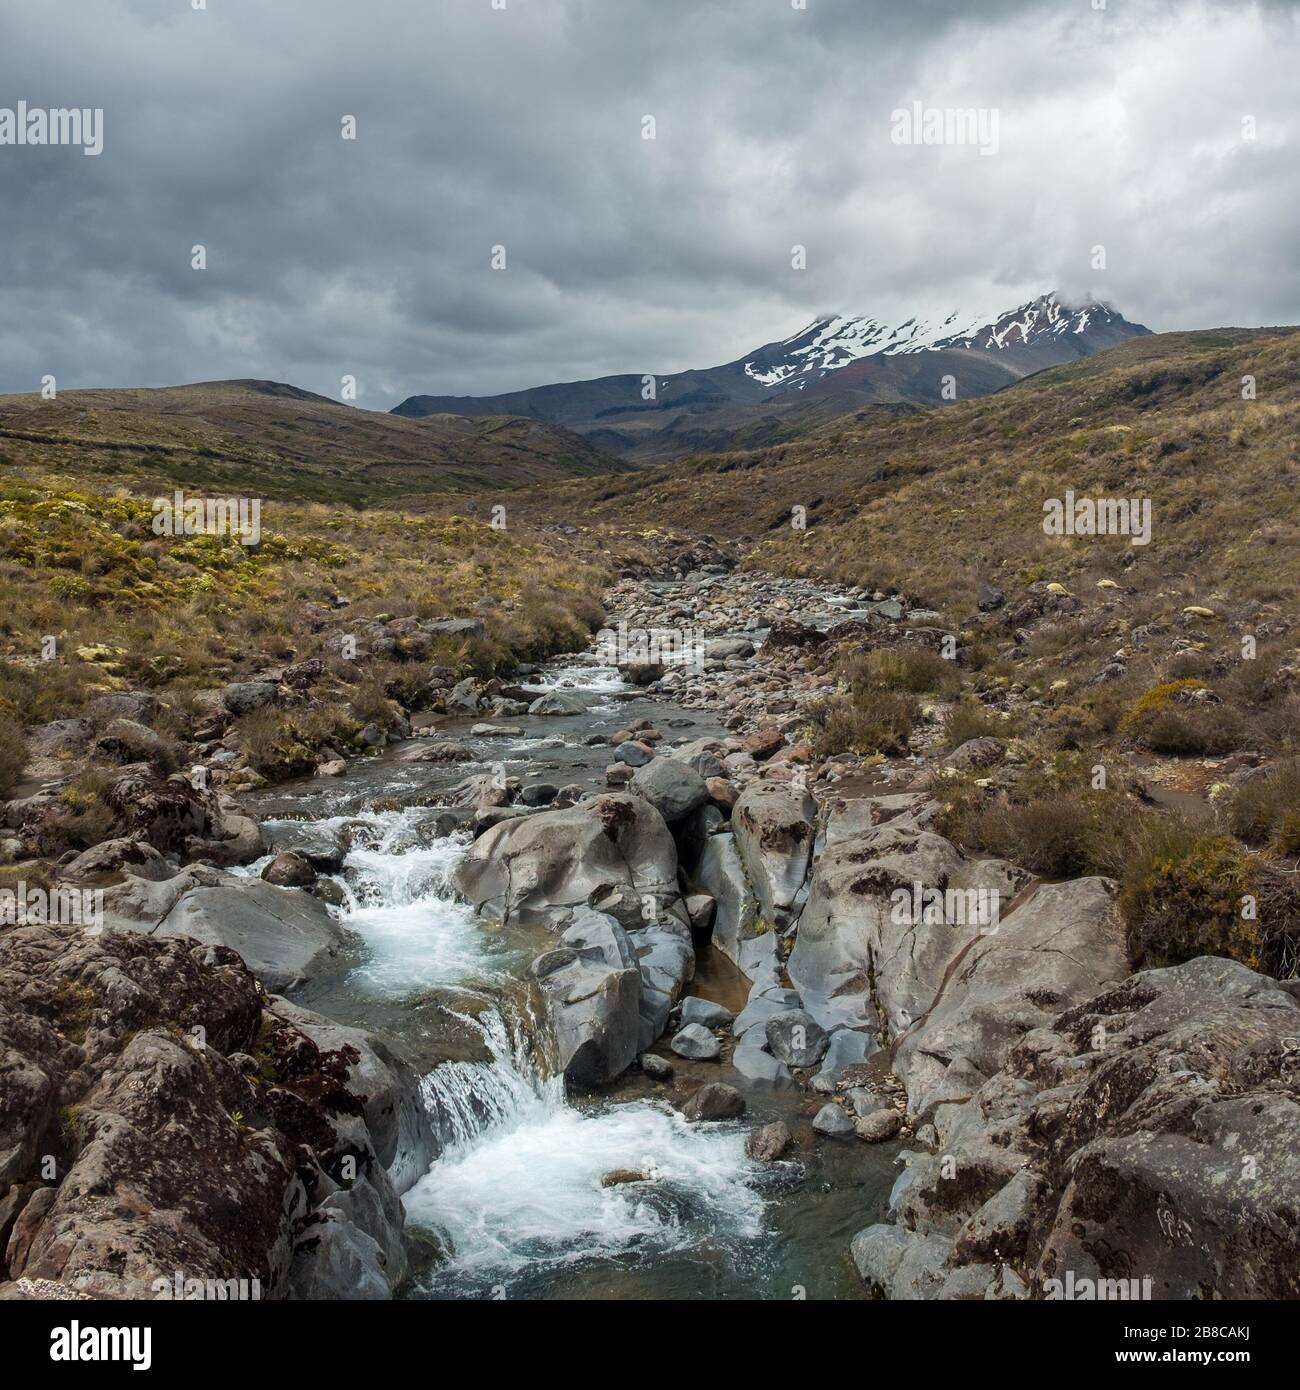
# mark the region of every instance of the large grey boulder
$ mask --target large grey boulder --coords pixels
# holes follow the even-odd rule
[[[119,691],[105,693],[95,697],[86,705],[86,713],[91,719],[103,723],[115,718],[124,718],[151,725],[159,713],[161,700],[154,693],[139,691]]]
[[[701,774],[705,779],[723,777],[725,772],[725,765],[722,760],[723,745],[720,740],[706,737],[688,742],[673,749],[672,758],[688,765]]]
[[[782,784],[754,783],[740,795],[731,813],[735,842],[764,920],[777,930],[783,930],[796,914],[795,907],[805,882],[815,839],[816,804],[809,793]]]
[[[935,1300],[949,1275],[946,1265],[951,1242],[939,1236],[909,1234],[894,1226],[881,1223],[865,1229],[853,1238],[850,1253],[860,1276],[867,1288],[875,1297],[893,1301]]]
[[[461,638],[481,638],[486,630],[483,618],[473,618],[447,618],[432,621],[426,624],[426,631],[431,634]]]
[[[83,718],[72,718],[52,721],[29,732],[27,743],[29,755],[34,758],[55,756],[61,753],[84,753],[95,735],[95,725],[91,720]]]
[[[839,1083],[848,1067],[861,1064],[878,1049],[874,1033],[864,1030],[838,1028],[830,1034],[828,1045],[819,1070],[813,1080],[815,1089],[831,1090]]]
[[[396,1193],[401,1196],[423,1176],[440,1152],[440,1142],[422,1096],[420,1080],[412,1067],[375,1034],[343,1025],[277,996],[268,1003],[270,1011],[312,1039],[324,1051],[354,1050],[356,1055],[347,1067],[345,1087],[360,1103],[376,1155],[386,1170]]]
[[[455,685],[443,697],[444,709],[450,714],[476,714],[485,704],[487,699],[483,689],[483,683],[478,677],[466,677]]]
[[[799,1008],[801,1003],[797,992],[774,987],[763,988],[756,984],[751,990],[745,1006],[732,1024],[734,1037],[741,1038],[756,1027],[765,1040],[765,1026],[770,1019],[790,1010]]]
[[[670,1043],[672,1050],[681,1057],[694,1060],[717,1060],[721,1053],[720,1043],[712,1033],[700,1024],[687,1024],[676,1033]]]
[[[613,915],[587,908],[578,908],[573,914],[569,925],[560,936],[561,946],[571,948],[587,960],[599,959],[612,968],[627,969],[637,965],[637,953],[630,935]]]
[[[538,957],[529,969],[541,996],[545,1020],[558,1063],[568,1081],[581,1086],[598,1086],[613,1080],[637,1058],[640,1027],[640,975],[634,952],[625,932],[614,919],[584,909],[580,922],[562,935],[561,946]]]
[[[263,855],[266,848],[266,837],[259,823],[245,813],[232,796],[222,794],[218,796],[219,810],[207,835],[188,837],[183,848],[187,859],[207,861],[218,867],[230,867],[249,864]]]
[[[819,1133],[834,1137],[844,1137],[854,1133],[854,1119],[843,1107],[829,1102],[821,1107],[812,1122],[814,1129]]]
[[[683,1001],[681,1015],[683,1024],[698,1023],[708,1028],[717,1028],[730,1027],[736,1018],[732,1011],[715,1002],[693,994]]]
[[[280,888],[258,879],[228,876],[213,886],[196,886],[181,896],[152,931],[155,936],[184,936],[209,945],[229,947],[236,950],[270,993],[283,993],[311,981],[339,974],[347,967],[347,936],[322,902],[301,890]]]
[[[586,703],[577,696],[557,691],[552,691],[533,700],[528,709],[528,714],[536,716],[572,716],[586,713]]]
[[[793,1009],[776,1013],[765,1022],[764,1031],[768,1049],[776,1057],[791,1067],[804,1069],[816,1066],[826,1053],[829,1043],[829,1036],[809,1013],[801,1009]]]
[[[593,896],[624,886],[661,904],[678,899],[676,847],[662,816],[640,796],[611,793],[574,805],[500,823],[477,839],[454,872],[455,888],[484,916],[495,921],[562,928],[576,909],[587,904]]]
[[[740,1040],[731,1057],[731,1065],[734,1071],[743,1078],[748,1086],[754,1089],[780,1090],[793,1089],[797,1084],[788,1067],[767,1049],[761,1030],[751,1030]]]
[[[641,980],[639,1046],[644,1052],[666,1031],[670,1014],[680,998],[686,985],[694,976],[695,958],[688,934],[684,936],[663,926],[654,926],[629,932],[628,937],[636,954]]]
[[[1141,972],[1067,1009],[1048,1025],[1029,1030],[1009,1050],[1005,1064],[951,1115],[941,1153],[914,1156],[893,1208],[897,1224],[872,1227],[855,1238],[852,1253],[869,1287],[889,1298],[934,1296],[935,1258],[941,1251],[948,1273],[968,1271],[954,1287],[985,1286],[984,1297],[1285,1300],[1300,1297],[1300,1250],[1293,1237],[1300,1218],[1300,1079],[1296,1064],[1300,1006],[1291,991],[1235,962],[1203,956],[1176,967]]]
[[[1300,1297],[1300,1148],[1300,1009],[1293,994],[1234,962],[1204,956],[1175,968],[1142,972],[1111,992],[1071,1010],[1053,1026],[1057,1044],[1034,1060],[1053,1079],[1076,1081],[1077,1093],[1047,1155],[1046,1176],[1061,1198],[1050,1218],[1041,1209],[1029,1249],[1039,1252],[1030,1285],[1041,1296],[1048,1278],[1063,1279],[1065,1270],[1102,1279],[1137,1272],[1152,1279],[1153,1298],[1295,1299]],[[1042,1125],[1046,1096],[1030,1123]],[[1027,1059],[1017,1054],[1012,1071],[1021,1074]]]
[[[976,942],[1000,939],[983,936],[979,923],[913,921],[915,886],[981,894],[975,902],[1009,904],[1026,876],[1001,861],[970,861],[944,838],[909,824],[901,816],[856,834],[846,834],[829,844],[818,859],[787,968],[807,1007],[827,1027],[835,1023],[872,1032],[879,1012],[884,1014],[891,1041],[907,1033],[935,1005],[950,971]]]
[[[701,889],[716,900],[711,943],[735,963],[739,964],[743,943],[763,934],[758,899],[747,877],[732,834],[719,834],[711,837],[706,844],[695,872],[695,881]]]
[[[694,768],[673,758],[660,757],[639,768],[632,778],[631,789],[651,803],[669,825],[682,821],[708,801],[708,790],[704,779]]]
[[[183,850],[192,839],[202,839],[220,833],[221,814],[217,800],[211,791],[199,790],[180,774],[163,777],[146,764],[133,764],[122,769],[104,791],[104,799],[114,814],[118,835],[145,840],[162,853]]]
[[[844,800],[833,800],[827,804],[825,831],[825,848],[832,848],[846,841],[855,841],[884,824],[892,824],[898,829],[922,830],[930,828],[938,805],[923,793],[903,792],[899,793],[884,793]]]
[[[344,1289],[336,1279],[329,1284],[340,1296],[367,1288],[386,1297],[403,1274],[402,1207],[368,1129],[367,1111],[382,1121],[382,1109],[358,1094],[357,1034],[332,1051],[270,1008],[257,982],[233,951],[180,939],[106,932],[96,937],[73,927],[23,926],[0,932],[0,1193],[0,1226],[8,1239],[2,1260],[6,1279],[50,1282],[91,1299],[150,1298],[158,1279],[259,1280],[263,1298],[278,1299],[298,1285],[312,1232],[338,1223],[335,1239],[353,1249]],[[52,1152],[59,1158],[54,1170],[42,1158]]]
[[[976,937],[961,954],[959,980],[955,969],[942,980],[924,1015],[896,1046],[894,1071],[906,1083],[912,1111],[923,1119],[935,1118],[942,1139],[945,1131],[944,1103],[967,1098],[960,1093],[945,1095],[945,1083],[959,1061],[977,1072],[967,1096],[1003,1064],[1012,1045],[1028,1032],[1048,1024],[1062,1011],[1095,994],[1104,984],[1124,978],[1128,970],[1124,925],[1114,902],[1114,886],[1107,880],[1094,877],[1038,887],[1021,905],[1000,920],[996,933]]]
[[[683,1116],[691,1123],[724,1121],[737,1118],[746,1111],[746,1102],[740,1092],[733,1087],[724,1083],[711,1082],[702,1086],[693,1093],[682,1109]]]
[[[753,656],[755,650],[752,640],[744,638],[720,638],[707,641],[704,646],[704,654],[707,660],[723,661],[734,658],[745,659]]]
[[[372,1234],[356,1225],[334,1207],[325,1207],[295,1244],[288,1279],[288,1292],[295,1300],[316,1301],[340,1300],[383,1301],[391,1297],[393,1286],[386,1267],[387,1257],[383,1244]],[[399,1264],[399,1277],[405,1273],[405,1258]],[[404,1251],[399,1239],[398,1249]]]
[[[278,691],[275,682],[254,680],[229,684],[222,690],[221,703],[230,715],[238,717],[272,703],[277,699]]]
[[[94,883],[111,877],[119,879],[126,875],[158,882],[174,877],[178,870],[158,851],[144,840],[115,837],[88,848],[62,868],[60,877],[72,883]]]

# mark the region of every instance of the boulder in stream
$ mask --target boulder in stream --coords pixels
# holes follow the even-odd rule
[[[582,1086],[600,1086],[617,1078],[637,1058],[640,1029],[640,975],[635,954],[626,934],[613,918],[584,908],[576,914],[575,924],[562,934],[559,947],[539,955],[530,968],[542,998],[545,1020],[560,1068],[569,1082]]]
[[[305,1029],[271,1011],[251,972],[231,949],[187,940],[48,926],[20,926],[0,934],[0,1043],[7,1083],[0,1091],[0,1206],[12,1235],[0,1259],[0,1300],[14,1287],[7,1280],[45,1281],[54,1296],[149,1299],[179,1271],[203,1281],[257,1280],[264,1299],[308,1286],[347,1297],[347,1290],[312,1277],[310,1244],[325,1222],[335,1223],[355,1256],[346,1267],[357,1288],[387,1297],[403,1274],[402,1209],[369,1127],[366,1099],[352,1088],[353,1069],[365,1065],[359,1046],[321,1047]]]
[[[787,786],[757,782],[745,790],[735,803],[731,817],[735,842],[764,920],[780,931],[793,919],[808,872],[815,836],[817,805],[809,793]]]
[[[577,908],[584,907],[594,895],[623,886],[662,905],[678,900],[676,847],[662,816],[641,797],[611,792],[566,808],[544,811],[497,825],[475,840],[454,873],[457,890],[484,916],[499,922],[544,925],[561,930]]]
[[[707,802],[709,794],[704,778],[688,764],[669,757],[659,757],[637,769],[632,779],[631,789],[651,803],[670,826],[682,821]]]

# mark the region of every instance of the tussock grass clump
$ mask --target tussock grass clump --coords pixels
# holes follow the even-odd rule
[[[919,694],[945,695],[956,691],[961,683],[960,673],[953,663],[927,648],[913,645],[875,649],[865,656],[855,656],[842,663],[840,671],[851,687],[857,690],[885,690]]]
[[[0,711],[0,798],[7,797],[18,783],[26,761],[27,745],[22,723],[14,715]]]
[[[1209,832],[1177,816],[1147,815],[1126,842],[1119,902],[1126,924],[1130,954],[1136,969],[1175,965],[1202,955],[1227,956],[1255,969],[1261,964],[1258,913],[1260,878],[1255,859],[1228,835]]]
[[[240,748],[248,765],[268,780],[278,780],[306,774],[314,769],[324,748],[350,742],[360,726],[343,706],[332,705],[313,708],[280,709],[269,705],[252,711],[240,718],[235,727]]]
[[[1146,690],[1136,701],[1124,720],[1124,727],[1133,730],[1139,729],[1152,718],[1168,710],[1176,698],[1184,693],[1205,688],[1205,681],[1192,677],[1185,677],[1159,684]]]
[[[37,838],[41,854],[56,855],[65,852],[68,848],[87,849],[112,836],[117,822],[115,814],[104,797],[112,777],[107,770],[92,764],[86,767],[76,779],[63,789],[56,808],[46,813],[41,822]]]
[[[953,693],[961,687],[961,675],[954,664],[928,649],[915,644],[847,654],[839,659],[834,667],[841,684],[840,692],[815,704],[810,711],[811,726],[807,735],[817,756],[825,757],[838,753],[898,755],[907,753],[911,734],[920,716],[917,696],[927,694],[943,697]]]
[[[890,691],[876,691],[832,696],[811,706],[808,738],[817,757],[824,757],[846,752],[867,756],[878,753],[888,756],[906,753],[917,716],[916,703],[912,696]]]
[[[1290,758],[1253,777],[1237,790],[1229,806],[1228,819],[1232,832],[1253,847],[1266,847],[1275,854],[1283,856],[1300,855],[1300,758]]]
[[[1241,713],[1230,705],[1207,701],[1193,703],[1189,697],[1207,689],[1203,681],[1194,677],[1185,677],[1151,687],[1141,695],[1121,722],[1121,729],[1142,746],[1154,752],[1176,756],[1212,755],[1226,753],[1241,746],[1246,736],[1246,723]]]
[[[1058,753],[1048,759],[1026,766],[1013,789],[991,792],[976,785],[979,773],[937,780],[932,788],[941,803],[935,829],[968,851],[990,854],[1022,865],[1042,878],[1061,879],[1084,874],[1114,874],[1117,841],[1122,841],[1128,821],[1138,811],[1132,802],[1118,791],[1093,789],[1090,778],[1090,759],[1082,753]]]
[[[968,848],[1019,863],[1042,878],[1061,879],[1102,872],[1109,861],[1109,843],[1118,798],[1107,794],[1058,791],[1035,795],[1023,800],[958,796],[946,803],[938,821],[939,832]]]
[[[948,749],[954,749],[974,738],[991,737],[1005,739],[1010,731],[1010,723],[995,716],[975,699],[962,699],[954,708],[948,718],[945,730],[945,742]]]
[[[1142,731],[1141,740],[1150,751],[1177,756],[1202,756],[1228,753],[1242,746],[1246,735],[1245,721],[1239,712],[1227,705],[1207,705],[1165,709],[1153,716]]]

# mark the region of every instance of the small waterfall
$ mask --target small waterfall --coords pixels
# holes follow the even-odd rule
[[[451,1010],[446,1010],[481,1035],[492,1056],[492,1061],[456,1061],[444,1063],[424,1078],[421,1085],[422,1100],[438,1127],[445,1151],[462,1151],[493,1128],[519,1123],[526,1115],[541,1117],[565,1106],[564,1079],[559,1075],[547,1076],[538,1068],[534,1045],[525,1026],[519,1024],[512,1032],[501,1013],[491,1008],[477,1018]]]
[[[422,1080],[422,1097],[443,1143],[440,1157],[403,1198],[410,1226],[435,1233],[448,1258],[424,1276],[417,1297],[482,1296],[508,1286],[512,1296],[539,1296],[608,1277],[668,1277],[686,1298],[697,1287],[701,1260],[723,1282],[764,1256],[770,1175],[745,1155],[743,1123],[691,1124],[663,1097],[569,1104],[562,1077],[547,1063],[545,1035],[530,1016],[526,965],[543,943],[487,929],[455,895],[451,879],[467,845],[463,837],[434,837],[428,807],[329,817],[304,829],[346,834],[349,848],[338,880],[345,895],[340,917],[364,941],[364,955],[339,994],[353,1020],[370,1010],[389,1030],[408,1017],[407,1000],[435,990],[483,999],[474,1017],[462,1002],[437,1005],[457,1035],[456,1054],[463,1058],[465,1037],[477,1034],[479,1060],[442,1061]],[[430,1028],[426,1001],[420,1028]]]
[[[450,1256],[421,1290],[427,1296],[476,1296],[508,1285],[519,1290],[547,1287],[559,1273],[609,1261],[630,1267],[645,1259],[729,1250],[737,1257],[763,1234],[766,1204],[756,1185],[759,1174],[744,1152],[744,1127],[736,1123],[691,1125],[666,1102],[642,1099],[581,1110],[567,1102],[562,1077],[543,1073],[526,1026],[509,1026],[497,1010],[464,1021],[479,1031],[493,1060],[443,1063],[424,1079],[423,1094],[444,1138],[444,1153],[403,1199],[410,1224],[435,1231]]]

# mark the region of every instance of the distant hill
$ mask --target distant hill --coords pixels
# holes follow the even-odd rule
[[[936,602],[970,602],[976,577],[1013,589],[1033,575],[1074,585],[1108,577],[1146,589],[1161,587],[1265,602],[1294,601],[1300,591],[1300,509],[1295,498],[1300,461],[1300,328],[1226,329],[1136,337],[1101,353],[1051,367],[990,396],[937,409],[870,406],[828,422],[795,441],[685,459],[616,478],[577,481],[517,497],[512,515],[582,517],[586,524],[628,528],[677,527],[738,540],[759,567],[924,595]],[[1124,539],[1053,538],[1043,533],[1043,502],[1071,490],[1079,497],[1148,498],[1153,507],[1151,544],[1135,547]],[[795,506],[806,510],[806,530],[790,525]],[[1245,377],[1255,381],[1256,398],[1242,399]]]
[[[540,387],[489,397],[412,396],[392,412],[408,419],[449,412],[470,417],[503,413],[531,417],[574,430],[607,451],[641,463],[665,461],[699,451],[720,451],[791,440],[824,422],[867,405],[942,404],[946,377],[952,379],[957,399],[987,395],[1031,373],[1105,349],[1150,331],[1100,302],[1070,306],[1056,294],[1046,294],[1011,311],[912,318],[894,327],[870,318],[821,317],[796,334],[722,366],[654,378],[654,401],[646,402],[643,376],[621,375]]]
[[[177,485],[258,489],[260,495],[311,500],[385,501],[436,491],[507,487],[544,480],[622,471],[629,466],[564,427],[533,419],[490,416],[433,415],[416,420],[352,407],[285,384],[248,379],[159,388],[62,391],[53,402],[36,395],[0,396],[0,461],[87,477],[110,475],[130,486]]]

